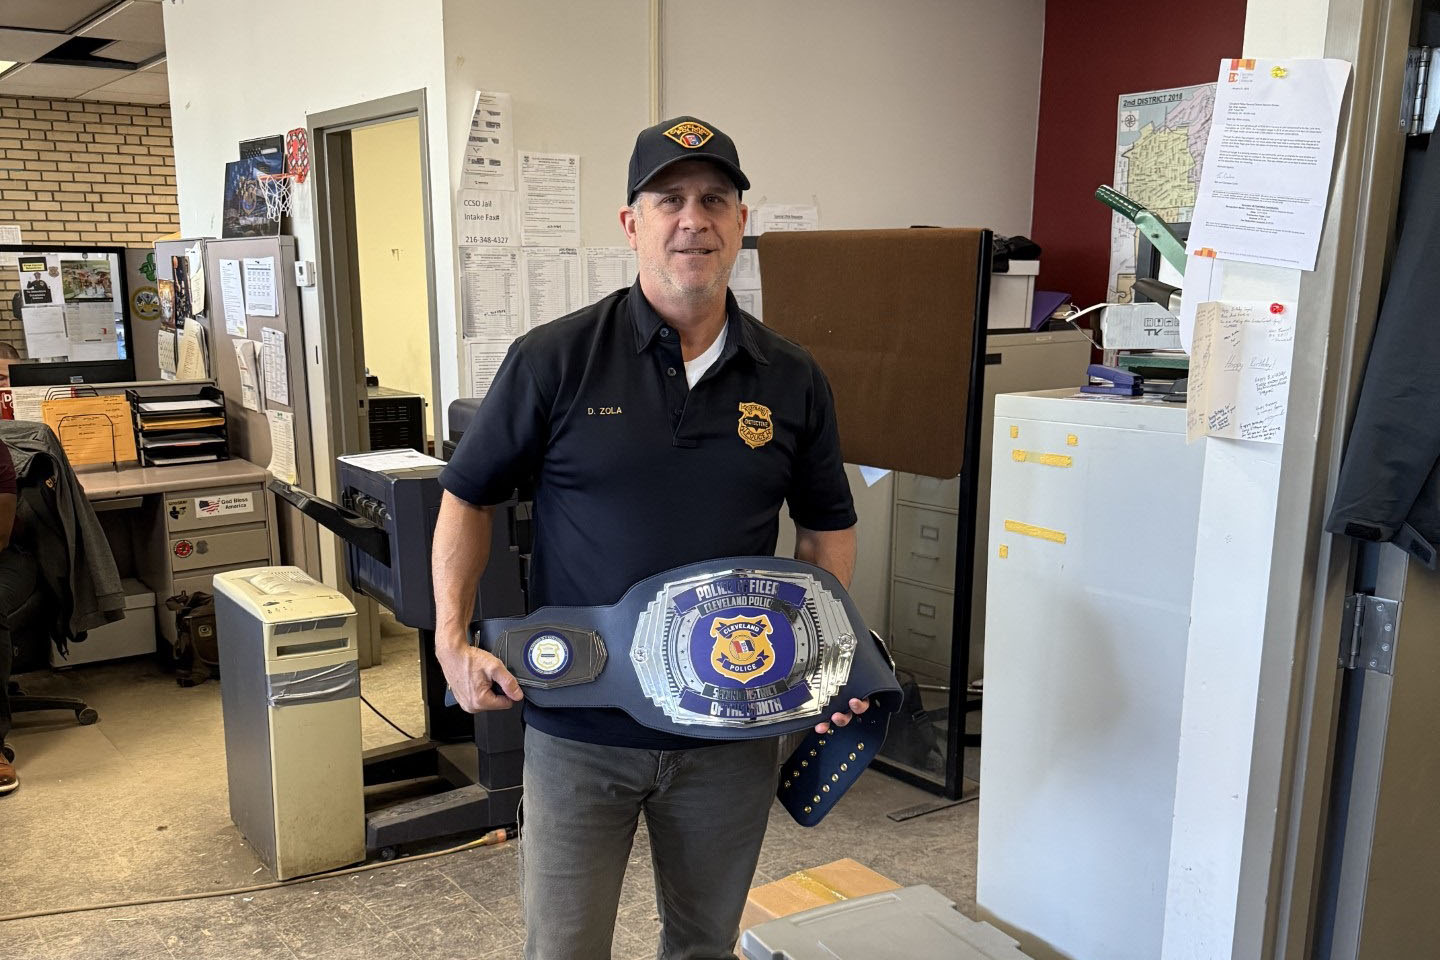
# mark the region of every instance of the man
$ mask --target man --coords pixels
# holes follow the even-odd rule
[[[33,589],[33,576],[23,577],[27,565],[10,543],[17,507],[17,480],[12,458],[7,445],[0,440],[0,618],[4,617],[12,603],[16,606],[25,599],[25,580]],[[7,690],[13,654],[8,630],[0,630],[0,744],[2,746],[12,724]],[[0,797],[18,788],[18,779],[14,766],[0,752]]]
[[[25,304],[48,304],[52,302],[52,296],[50,287],[40,272],[35,272],[32,279],[26,284],[25,293]]]
[[[853,571],[855,513],[843,469],[829,385],[810,355],[741,312],[726,287],[748,214],[740,193],[749,186],[730,137],[692,117],[680,117],[640,132],[630,162],[628,197],[619,219],[639,264],[637,284],[517,339],[441,481],[446,490],[434,540],[437,656],[458,701],[466,710],[503,709],[524,698],[516,681],[495,656],[466,644],[473,596],[488,555],[491,507],[533,482],[536,529],[531,598],[536,606],[612,604],[640,579],[689,562],[775,552],[780,504],[786,501],[797,527],[796,557],[829,569],[846,586]],[[544,710],[527,703],[521,857],[529,959],[568,960],[609,957],[621,882],[641,811],[651,839],[663,958],[730,958],[776,785],[777,742],[771,738],[718,743],[656,732],[616,710]],[[829,722],[844,725],[852,715],[836,713]]]
[[[8,388],[10,384],[9,377],[10,364],[14,361],[20,359],[18,350],[13,345],[0,341],[0,389]]]

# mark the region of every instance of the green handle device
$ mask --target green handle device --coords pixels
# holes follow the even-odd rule
[[[1160,253],[1163,258],[1183,276],[1185,272],[1186,255],[1183,243],[1162,219],[1135,201],[1105,184],[1095,191],[1096,199],[1133,222]]]

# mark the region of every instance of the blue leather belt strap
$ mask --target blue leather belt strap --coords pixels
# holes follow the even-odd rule
[[[803,731],[810,732],[782,769],[777,797],[801,825],[816,825],[861,773],[884,741],[889,719],[902,700],[893,666],[879,638],[868,630],[848,593],[830,573],[802,561],[773,557],[741,557],[708,561],[676,568],[638,582],[614,606],[544,607],[525,617],[481,621],[471,641],[498,655],[519,681],[527,699],[545,708],[617,708],[647,727],[684,736],[720,740],[767,738]],[[812,728],[836,712],[848,712],[851,698],[871,701],[871,709],[823,735]]]

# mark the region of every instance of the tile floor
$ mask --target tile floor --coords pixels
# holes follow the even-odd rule
[[[272,879],[229,821],[218,683],[183,689],[146,659],[24,677],[28,692],[81,696],[100,712],[101,723],[83,728],[61,714],[23,715],[11,737],[22,781],[21,790],[0,800],[0,916],[30,911],[232,889]],[[12,960],[110,960],[423,958],[431,960],[519,957],[523,930],[516,875],[516,844],[509,843],[264,892],[0,922],[0,956]],[[774,808],[755,883],[842,857],[850,856],[903,884],[929,883],[973,916],[977,804],[966,804],[896,824],[885,813],[930,799],[928,794],[870,771],[819,828],[803,830]],[[399,630],[386,638],[384,664],[361,673],[366,697],[405,730],[423,729],[414,634]],[[621,960],[654,957],[658,927],[643,824],[625,882],[612,955]],[[363,707],[366,748],[398,740],[401,736]]]

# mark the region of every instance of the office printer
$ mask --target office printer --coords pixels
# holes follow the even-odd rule
[[[444,463],[407,448],[337,457],[338,505],[276,480],[269,484],[279,497],[341,538],[345,547],[347,576],[352,588],[391,610],[399,623],[418,628],[421,650],[421,684],[427,722],[424,736],[364,753],[366,788],[402,784],[408,789],[421,781],[440,782],[442,792],[366,809],[367,852],[387,858],[401,847],[461,833],[477,833],[515,823],[520,793],[523,737],[519,709],[469,715],[443,703],[446,685],[434,651],[435,617],[430,558],[433,535],[443,492],[437,480]],[[512,542],[514,503],[497,507],[490,558],[475,600],[474,617],[515,616],[526,612],[519,551]]]

